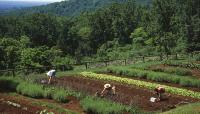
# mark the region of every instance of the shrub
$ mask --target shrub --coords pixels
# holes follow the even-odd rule
[[[196,61],[200,61],[200,54],[196,55],[194,56],[196,57],[194,57]]]
[[[59,102],[65,103],[69,101],[68,100],[66,97],[68,96],[65,90],[63,89],[58,89],[60,90],[56,90],[53,95],[53,99]]]
[[[25,82],[20,83],[17,87],[17,92],[23,95],[28,96],[34,98],[42,98],[43,96],[43,90],[42,86],[36,84],[32,84]]]

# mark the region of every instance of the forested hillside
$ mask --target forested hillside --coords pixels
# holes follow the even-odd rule
[[[58,2],[43,6],[39,6],[30,8],[26,8],[10,12],[8,15],[24,15],[32,13],[43,13],[54,14],[62,16],[74,16],[78,15],[83,12],[88,11],[92,11],[110,4],[115,2],[120,3],[126,2],[130,0],[65,0],[67,1]],[[153,0],[136,0],[136,3],[143,5],[150,5],[152,1]]]
[[[200,51],[200,18],[199,0],[154,0],[151,7],[137,5],[133,0],[129,0],[128,2],[118,3],[114,3],[94,11],[88,12],[84,12],[74,18],[61,16],[57,16],[50,14],[42,14],[38,13],[34,14],[29,14],[22,16],[0,16],[0,69],[42,66],[49,66],[59,64],[66,64],[72,62],[80,62],[88,58],[101,60],[133,57],[139,55],[160,55],[176,53],[187,53],[195,51]],[[63,6],[56,6],[59,8]]]

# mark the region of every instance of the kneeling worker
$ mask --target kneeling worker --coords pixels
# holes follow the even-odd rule
[[[101,93],[102,97],[105,91],[107,91],[107,94],[115,95],[116,94],[115,91],[115,86],[111,86],[111,84],[106,84],[105,83],[104,88]]]
[[[161,86],[159,86],[154,89],[154,90],[158,97],[158,101],[160,101],[164,99],[163,96],[163,95],[165,92],[165,88]]]
[[[56,76],[56,71],[53,69],[51,70],[46,73],[49,78],[48,83],[49,85],[51,82],[52,77],[54,77]]]

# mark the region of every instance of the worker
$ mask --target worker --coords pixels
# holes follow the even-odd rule
[[[158,101],[162,101],[164,99],[163,96],[165,92],[165,88],[161,86],[159,86],[154,89],[155,93],[158,97]]]
[[[51,70],[46,73],[49,78],[48,83],[49,85],[51,83],[51,79],[56,76],[56,71],[53,69]]]
[[[101,93],[102,97],[103,96],[105,91],[107,92],[107,94],[115,95],[116,94],[115,91],[115,86],[111,86],[111,84],[104,84],[104,88]]]

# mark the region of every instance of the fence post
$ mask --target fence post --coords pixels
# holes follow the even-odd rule
[[[176,52],[175,59],[178,60],[178,54]]]
[[[106,60],[105,62],[106,68],[108,66],[108,62]]]
[[[145,63],[145,58],[146,57],[142,56],[143,63]]]
[[[66,66],[62,65],[62,71],[65,71],[65,67]]]
[[[85,66],[87,70],[88,68],[87,62],[86,61]]]
[[[15,69],[12,69],[12,74],[14,78],[15,76]]]
[[[127,63],[126,58],[124,61],[125,66]]]

